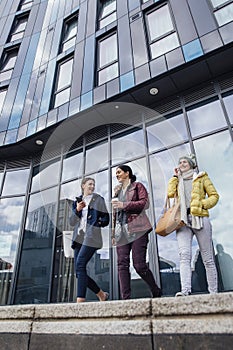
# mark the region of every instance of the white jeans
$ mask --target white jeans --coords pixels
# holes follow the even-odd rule
[[[194,229],[189,225],[181,227],[177,232],[177,239],[179,252],[180,262],[181,291],[184,293],[191,292],[191,274],[192,244],[193,236],[195,233],[202,258],[206,271],[207,280],[208,286],[208,291],[212,294],[218,292],[217,272],[215,263],[214,258],[212,240],[212,227],[210,221],[208,217],[203,217],[203,226],[200,230]],[[191,215],[189,215],[188,220],[191,226]]]

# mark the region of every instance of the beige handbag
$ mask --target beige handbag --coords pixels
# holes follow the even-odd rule
[[[185,224],[181,219],[180,203],[178,198],[174,197],[173,203],[171,207],[170,202],[170,200],[167,196],[165,203],[165,204],[162,215],[159,219],[156,225],[155,231],[158,235],[162,236],[166,236],[176,230],[185,225]]]

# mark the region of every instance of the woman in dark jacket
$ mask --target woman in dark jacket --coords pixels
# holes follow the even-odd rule
[[[73,204],[72,213],[70,220],[70,225],[75,227],[74,228],[72,247],[74,250],[74,259],[76,274],[78,280],[77,291],[77,302],[84,302],[85,300],[87,287],[96,294],[100,301],[104,301],[108,299],[108,293],[102,291],[93,279],[88,276],[86,268],[88,263],[96,251],[102,247],[102,243],[101,228],[107,226],[109,223],[109,215],[105,203],[104,198],[94,192],[95,186],[95,180],[88,177],[83,179],[81,184],[82,194],[81,196],[77,197]]]
[[[132,174],[132,169],[126,165],[119,165],[116,170],[116,176],[120,186],[116,187],[115,196],[118,200],[112,200],[113,210],[113,224],[120,223],[121,233],[116,243],[116,230],[113,229],[113,244],[117,245],[118,269],[118,274],[122,299],[129,299],[131,295],[130,278],[130,253],[132,249],[133,266],[139,275],[148,285],[151,291],[153,297],[161,297],[161,290],[156,283],[153,275],[146,262],[146,256],[148,241],[148,235],[152,228],[151,224],[145,212],[145,211],[149,206],[148,194],[143,184],[139,182],[136,182],[136,176]]]

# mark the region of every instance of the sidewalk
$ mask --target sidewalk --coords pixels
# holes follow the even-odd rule
[[[233,348],[233,292],[214,295],[197,295],[177,298],[171,297],[156,299],[138,299],[123,301],[93,302],[78,304],[74,303],[62,304],[51,304],[4,306],[0,306],[0,350],[47,350],[52,349],[61,350],[103,350],[187,350],[205,349],[211,350],[220,349],[229,350]]]

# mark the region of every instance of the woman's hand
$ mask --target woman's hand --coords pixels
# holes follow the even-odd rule
[[[177,177],[180,173],[180,168],[178,167],[177,166],[174,170],[174,173]]]
[[[86,205],[87,204],[83,201],[79,202],[77,202],[76,207],[76,211],[78,212],[82,210]]]
[[[114,199],[113,201],[112,199],[112,203],[113,209],[123,209],[123,202],[119,201]]]

